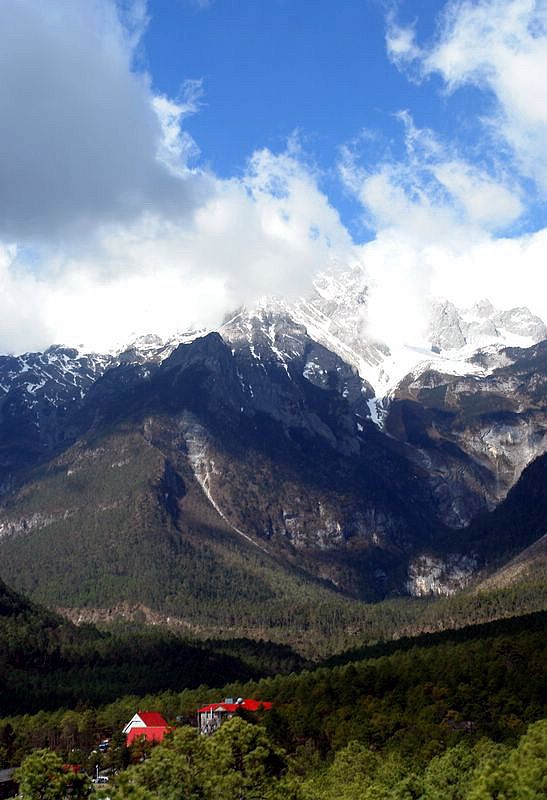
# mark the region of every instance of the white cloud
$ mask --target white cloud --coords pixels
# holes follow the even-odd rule
[[[182,121],[188,116],[197,112],[199,107],[199,103],[203,90],[201,80],[190,80],[185,82],[182,101],[176,101],[164,95],[155,95],[152,99],[152,106],[158,118],[161,127],[162,137],[158,144],[156,156],[158,161],[166,167],[172,174],[184,179],[190,178],[189,163],[199,155],[199,148],[194,140],[181,126]]]
[[[547,72],[547,1],[543,0],[454,0],[446,5],[438,35],[428,46],[420,48],[416,45],[413,29],[398,28],[393,21],[387,36],[389,53],[397,65],[412,64],[419,66],[423,76],[438,72],[450,93],[464,85],[470,84],[492,93],[496,101],[496,110],[487,119],[490,134],[501,138],[511,149],[522,174],[536,181],[542,192],[547,193],[547,93],[545,79]]]
[[[358,165],[358,154],[348,146],[343,151],[343,158],[340,167],[342,177],[347,186],[359,197],[375,230],[382,229],[405,219],[407,228],[413,228],[417,237],[427,237],[431,222],[436,235],[445,235],[452,229],[464,225],[470,228],[500,230],[516,221],[524,211],[519,188],[506,174],[492,175],[479,165],[467,161],[458,154],[454,146],[442,142],[431,130],[417,128],[408,112],[402,112],[397,115],[404,126],[405,155],[397,161],[389,160],[373,167],[363,168]]]
[[[545,259],[547,251],[547,228],[534,233],[512,238],[495,238],[487,236],[472,242],[468,246],[453,250],[439,246],[432,255],[436,263],[436,273],[432,288],[434,294],[448,296],[461,305],[468,305],[482,297],[489,297],[499,308],[510,308],[526,304],[536,314],[547,320],[547,277],[545,273]]]
[[[415,31],[413,26],[406,27],[398,25],[393,15],[388,16],[388,27],[386,35],[386,45],[388,53],[393,62],[399,65],[403,65],[412,60],[420,57],[421,52],[415,41]]]
[[[134,70],[135,52],[147,17],[144,2],[131,4],[124,17],[131,27],[124,27],[113,0],[57,0],[49,4],[37,0],[3,0],[0,4],[0,182],[0,237],[5,240],[41,241],[64,240],[70,235],[85,236],[103,221],[132,220],[145,210],[171,215],[183,215],[199,200],[203,178],[188,174],[184,181],[163,163],[165,152],[184,158],[188,152],[188,140],[174,134],[173,128],[188,109],[181,105],[167,109],[160,99],[155,103],[147,74]]]
[[[520,304],[528,305],[540,315],[547,318],[547,278],[544,268],[547,240],[547,232],[512,238],[499,237],[499,232],[519,218],[524,209],[519,188],[511,185],[508,175],[496,176],[460,157],[453,145],[443,143],[432,131],[415,128],[409,113],[399,115],[405,127],[405,157],[397,161],[386,161],[369,170],[359,165],[359,153],[345,147],[341,170],[342,178],[361,203],[366,221],[375,231],[375,239],[359,247],[359,257],[370,277],[369,332],[381,339],[397,344],[422,342],[428,320],[427,307],[432,296],[448,297],[464,306],[486,296],[505,309]]]
[[[486,228],[496,229],[505,227],[515,221],[523,213],[523,206],[516,191],[512,191],[480,169],[472,168],[469,164],[459,160],[455,160],[437,164],[432,167],[432,172],[439,183],[444,186],[469,219]]]
[[[14,246],[0,246],[0,352],[19,352],[32,349],[41,349],[45,343],[51,343],[53,332],[48,323],[43,312],[50,295],[49,289],[34,274],[18,271],[14,264],[18,249]]]
[[[292,295],[306,291],[316,270],[328,267],[334,258],[350,259],[352,250],[351,239],[311,173],[288,153],[276,155],[265,149],[254,155],[243,178],[216,182],[214,193],[182,223],[153,213],[132,223],[106,226],[86,247],[49,256],[49,267],[39,284],[29,271],[24,251],[5,268],[9,288],[0,298],[0,318],[15,296],[25,296],[36,313],[36,322],[29,321],[26,312],[18,324],[13,308],[11,323],[0,342],[2,349],[20,349],[60,341],[103,349],[124,343],[133,335],[154,331],[166,335],[183,328],[219,325],[224,314],[243,303],[254,303],[260,296],[273,294]],[[10,335],[10,330],[19,330],[17,336]]]

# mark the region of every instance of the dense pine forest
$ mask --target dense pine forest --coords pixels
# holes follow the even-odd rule
[[[192,687],[204,682],[217,685],[231,679],[246,679],[301,668],[307,662],[288,646],[234,639],[229,641],[213,640],[206,643],[191,643],[166,630],[132,624],[101,631],[90,625],[76,626],[59,616],[30,602],[13,592],[0,582],[0,714],[46,710],[85,704],[99,705],[114,700],[129,691],[136,694],[183,686]]]
[[[233,683],[215,689],[204,686],[124,698],[100,707],[82,704],[78,709],[5,717],[0,724],[0,756],[4,765],[21,764],[23,795],[27,772],[34,781],[43,769],[77,760],[91,771],[98,759],[112,772],[109,798],[295,798],[325,800],[332,798],[541,798],[547,727],[541,720],[545,715],[546,613],[537,614],[386,644],[337,656],[338,662],[285,675]],[[210,737],[199,736],[194,726],[195,710],[203,703],[239,695],[274,701],[273,711],[239,716]],[[176,730],[163,744],[150,750],[127,752],[119,732],[138,707],[161,711]],[[101,756],[96,753],[97,741],[106,736],[112,739],[111,751]]]
[[[390,601],[370,606],[342,601],[328,606],[286,608],[287,625],[282,642],[250,640],[243,626],[232,638],[188,640],[162,627],[142,626],[136,622],[100,629],[91,625],[75,626],[60,616],[26,600],[0,583],[0,713],[4,715],[65,707],[73,708],[79,704],[102,705],[128,693],[139,695],[160,690],[193,687],[203,683],[221,685],[232,679],[247,679],[295,671],[341,652],[358,642],[369,648],[375,643],[488,621],[503,616],[509,617],[541,609],[543,601],[541,574],[517,585],[437,600]]]
[[[394,600],[370,606],[344,601],[315,609],[287,608],[286,642],[253,640],[247,637],[183,639],[179,630],[139,624],[137,620],[111,626],[78,625],[21,597],[2,583],[0,593],[0,769],[16,767],[19,790],[24,800],[86,798],[97,791],[89,779],[100,770],[109,778],[108,790],[101,793],[112,800],[231,800],[352,800],[358,798],[405,800],[494,800],[534,800],[544,796],[543,768],[547,755],[545,695],[547,655],[546,612],[527,613],[543,606],[544,573],[541,564],[517,583],[476,585],[454,597],[434,600]],[[196,733],[196,708],[232,695],[273,701],[273,710],[256,714],[240,713],[209,738]],[[121,730],[138,708],[161,711],[173,729],[160,746],[138,742],[128,750]],[[79,772],[66,771],[69,764],[79,764]],[[108,738],[106,752],[97,746]]]

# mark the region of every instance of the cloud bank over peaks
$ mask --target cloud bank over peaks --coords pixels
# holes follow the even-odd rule
[[[534,69],[542,76],[545,2],[517,0],[448,3],[437,36],[428,48],[418,44],[413,31],[390,22],[387,44],[392,61],[422,79],[433,73],[440,74],[449,93],[466,84],[478,85],[496,99],[496,114],[487,122],[490,137],[495,124],[505,147],[485,153],[475,146],[468,149],[414,123],[411,112],[399,111],[402,156],[372,159],[358,141],[343,148],[338,170],[345,188],[356,198],[372,239],[356,244],[323,190],[324,173],[309,164],[294,135],[283,152],[257,149],[237,176],[222,180],[199,164],[199,147],[185,129],[185,118],[199,111],[202,81],[186,79],[177,98],[155,92],[141,54],[149,10],[144,0],[59,0],[1,0],[0,19],[0,352],[42,349],[54,341],[104,350],[123,345],[134,336],[151,332],[167,336],[178,330],[218,326],[226,312],[270,294],[289,298],[306,294],[317,272],[358,267],[370,283],[364,330],[376,338],[403,343],[422,341],[431,296],[444,296],[465,307],[486,296],[502,309],[521,304],[547,319],[546,231],[514,235],[530,206],[526,180],[536,158],[538,187],[547,164],[543,133],[547,115]],[[514,160],[504,157],[510,147]]]
[[[374,166],[362,162],[358,144],[343,148],[339,168],[342,179],[361,204],[365,223],[375,231],[374,239],[359,246],[359,257],[370,277],[368,322],[370,335],[397,344],[424,343],[431,297],[448,297],[461,306],[469,306],[485,295],[501,308],[529,305],[541,316],[547,316],[547,283],[543,267],[547,237],[544,231],[520,237],[503,236],[503,232],[518,220],[525,208],[520,187],[504,170],[494,176],[480,165],[464,160],[453,143],[444,143],[432,130],[416,128],[408,111],[398,115],[404,127],[405,156],[396,160],[384,159]]]
[[[267,294],[295,295],[310,286],[312,275],[352,249],[351,239],[319,187],[316,174],[305,166],[294,136],[286,152],[276,155],[265,149],[252,154],[242,176],[222,181],[194,164],[200,149],[183,127],[185,118],[199,109],[202,87],[201,80],[186,80],[177,99],[153,92],[150,76],[140,67],[142,39],[149,17],[145,1],[134,0],[118,5],[112,0],[4,0],[0,5],[0,187],[0,320],[0,351],[42,348],[55,341],[107,350],[134,335],[152,331],[167,334],[178,329],[217,325],[228,310]]]
[[[14,263],[17,256],[17,248],[13,245],[7,246],[0,244],[0,353],[11,352],[19,353],[25,350],[46,346],[52,343],[52,331],[43,313],[50,296],[49,287],[42,283],[31,273],[14,269]]]
[[[265,149],[253,155],[242,178],[215,181],[207,199],[180,223],[159,215],[140,216],[133,224],[105,225],[87,246],[50,254],[49,268],[37,278],[27,267],[24,251],[6,254],[3,268],[7,291],[0,298],[0,316],[12,304],[10,297],[28,297],[28,306],[37,311],[35,319],[18,318],[15,305],[10,324],[0,329],[2,350],[36,349],[55,341],[105,350],[124,343],[133,336],[150,332],[168,335],[179,329],[219,326],[225,313],[245,303],[252,304],[262,295],[296,296],[308,290],[315,271],[329,268],[334,259],[352,260],[354,247],[338,215],[318,187],[315,177],[291,151],[277,155]]]
[[[375,227],[375,240],[364,248],[363,257],[374,277],[371,295],[371,324],[380,336],[400,317],[401,338],[408,335],[405,328],[419,338],[423,330],[419,310],[425,296],[448,297],[463,306],[472,304],[479,296],[489,296],[499,308],[527,305],[545,319],[547,312],[547,278],[544,267],[547,250],[547,229],[516,235],[517,225],[535,201],[527,180],[532,180],[540,194],[547,195],[547,94],[543,77],[547,72],[547,1],[539,0],[449,0],[440,13],[436,34],[426,44],[419,42],[415,26],[401,26],[394,15],[388,16],[386,41],[389,58],[416,84],[435,74],[441,77],[448,97],[465,85],[480,90],[485,105],[479,113],[470,105],[465,134],[445,143],[432,131],[416,128],[408,111],[399,115],[405,127],[405,156],[397,161],[387,160],[367,170],[359,166],[358,153],[345,151],[341,174],[361,202],[366,220]],[[405,301],[391,313],[385,275],[405,291]]]

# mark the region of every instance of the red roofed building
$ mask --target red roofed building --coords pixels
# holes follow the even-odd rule
[[[151,742],[161,742],[170,729],[167,722],[161,714],[157,712],[144,712],[138,711],[124,728],[122,733],[126,734],[126,744],[128,747],[138,738],[143,737]]]
[[[238,698],[235,702],[232,698],[227,698],[224,702],[208,704],[197,710],[198,727],[201,733],[206,734],[212,733],[219,728],[223,722],[233,717],[238,710],[243,710],[253,712],[260,710],[270,710],[272,707],[272,702]]]

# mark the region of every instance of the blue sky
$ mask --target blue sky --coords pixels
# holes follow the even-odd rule
[[[202,78],[204,92],[203,107],[199,115],[188,124],[214,169],[224,176],[231,175],[256,148],[264,147],[281,148],[292,131],[299,129],[319,158],[333,160],[340,143],[355,136],[364,125],[390,127],[389,114],[407,104],[408,82],[387,59],[384,42],[385,24],[383,15],[376,4],[361,2],[340,3],[335,11],[332,2],[283,2],[279,0],[231,3],[220,1],[200,10],[188,3],[157,0],[150,5],[151,21],[145,36],[144,45],[155,86],[172,96],[177,94],[185,77]]]
[[[430,298],[443,296],[466,306],[486,296],[501,307],[523,304],[547,318],[547,0],[181,0],[2,0],[0,16],[0,351],[40,348],[56,340],[106,349],[141,333],[217,325],[227,311],[267,295],[297,296],[308,292],[318,271],[360,268],[370,284],[368,316],[409,339],[420,334]]]
[[[290,135],[297,134],[306,158],[321,171],[321,184],[356,239],[370,238],[374,233],[363,225],[358,205],[340,183],[336,169],[340,147],[358,138],[365,130],[376,137],[368,139],[362,155],[372,165],[386,154],[395,159],[404,157],[402,129],[396,115],[402,110],[409,110],[417,127],[432,129],[455,144],[475,163],[489,163],[491,154],[484,144],[484,129],[480,120],[496,103],[492,93],[467,84],[450,94],[437,74],[420,81],[412,79],[391,60],[386,49],[386,19],[393,13],[399,25],[412,25],[422,41],[432,40],[438,28],[443,2],[408,0],[389,5],[378,0],[345,0],[337,4],[330,0],[218,0],[202,5],[191,0],[152,0],[148,6],[149,22],[143,40],[142,57],[157,90],[172,97],[180,96],[186,80],[200,80],[203,92],[199,113],[187,120],[186,127],[199,145],[202,160],[224,179],[242,172],[249,155],[259,148],[283,150]],[[531,231],[544,225],[546,206],[529,186],[530,206],[516,228]]]
[[[242,172],[246,161],[255,150],[266,147],[276,151],[284,150],[288,138],[297,131],[306,157],[322,171],[321,184],[356,238],[372,236],[359,221],[359,208],[341,185],[336,170],[340,146],[359,137],[364,128],[377,136],[376,141],[368,141],[365,150],[372,164],[386,151],[394,158],[402,157],[403,136],[396,113],[409,108],[417,126],[433,128],[440,133],[472,142],[477,130],[472,118],[488,103],[488,97],[469,86],[449,97],[443,94],[441,81],[434,77],[420,84],[412,82],[390,61],[386,48],[386,4],[373,0],[216,0],[204,6],[190,0],[152,0],[148,6],[150,19],[143,41],[143,57],[156,89],[174,98],[181,94],[185,80],[202,80],[203,94],[199,113],[185,122],[200,148],[202,158],[219,175],[226,178]],[[401,2],[397,15],[402,24],[416,22],[421,36],[432,36],[441,2]]]

